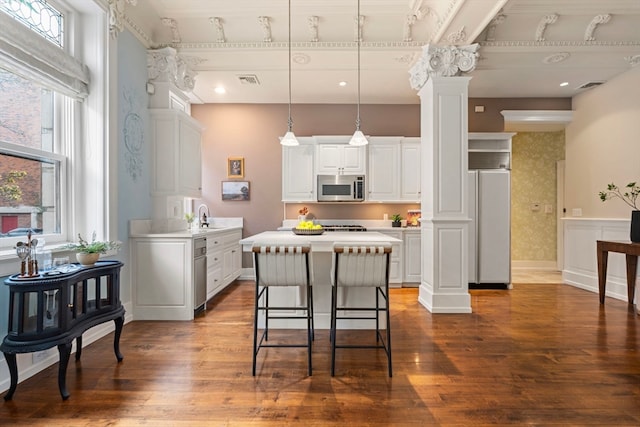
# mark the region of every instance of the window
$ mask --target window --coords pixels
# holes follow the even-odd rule
[[[4,36],[0,41],[0,260],[15,260],[15,251],[10,250],[17,240],[25,240],[24,230],[32,229],[42,234],[48,245],[75,240],[76,234],[91,235],[95,230],[99,239],[117,240],[108,234],[118,232],[113,226],[113,197],[107,190],[114,180],[109,169],[113,156],[107,141],[111,131],[109,117],[112,106],[109,102],[110,83],[106,78],[112,67],[107,58],[111,48],[109,41],[109,14],[100,0],[0,0],[0,27]],[[106,52],[103,57],[95,52]]]
[[[63,15],[51,5],[43,0],[3,0],[0,4],[0,9],[40,35],[46,39],[60,47],[63,47]]]
[[[10,237],[23,236],[30,230],[38,234],[61,234],[61,193],[60,188],[61,174],[66,162],[65,157],[54,151],[54,92],[1,68],[0,69],[0,89],[3,101],[0,105],[0,237]]]

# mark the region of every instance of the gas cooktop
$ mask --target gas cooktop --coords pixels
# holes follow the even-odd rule
[[[322,226],[325,231],[343,231],[364,232],[368,230],[363,226],[361,225],[344,225],[328,224]]]

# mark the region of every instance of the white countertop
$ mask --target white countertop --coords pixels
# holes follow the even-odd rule
[[[268,231],[244,238],[240,242],[244,251],[251,251],[251,246],[255,243],[270,243],[288,245],[292,245],[305,243],[309,243],[313,251],[321,251],[328,252],[333,251],[333,245],[335,242],[356,243],[354,242],[369,244],[377,242],[394,243],[402,242],[402,240],[388,236],[379,232],[370,231],[364,232],[326,232],[321,235],[297,235],[290,231]]]
[[[195,238],[223,232],[231,230],[243,228],[243,218],[209,218],[209,227],[195,228],[186,228],[186,221],[182,220],[159,221],[155,220],[130,220],[130,238]]]

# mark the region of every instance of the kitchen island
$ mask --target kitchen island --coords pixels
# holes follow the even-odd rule
[[[378,242],[394,244],[402,240],[377,232],[326,232],[321,235],[297,235],[289,231],[267,231],[239,240],[244,252],[250,252],[253,245],[267,243],[272,244],[293,245],[309,243],[311,247],[311,262],[314,308],[314,321],[316,329],[330,329],[331,269],[334,242],[371,244]],[[368,306],[375,305],[375,293],[369,288],[355,288],[347,290],[343,288],[338,296],[339,301],[343,301],[352,306]],[[284,305],[292,305],[296,302],[301,305],[304,295],[299,288],[275,288],[270,291],[270,303],[277,306],[280,302]],[[338,324],[338,328],[349,329],[373,329],[376,324],[372,321],[343,321]],[[269,321],[273,328],[305,328],[304,322],[283,319],[277,322]],[[349,316],[366,315],[360,312],[353,312]],[[382,316],[381,323],[386,322]]]

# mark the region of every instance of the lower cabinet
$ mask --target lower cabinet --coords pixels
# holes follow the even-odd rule
[[[213,297],[240,276],[241,272],[241,260],[242,254],[239,242],[242,237],[242,229],[233,230],[216,233],[208,238],[207,243],[207,250],[208,254],[207,261],[207,300]]]
[[[194,305],[193,290],[194,286],[193,263],[193,240],[189,238],[163,238],[145,237],[131,239],[132,270],[133,312],[135,320],[191,320],[194,316]]]
[[[390,263],[389,282],[391,287],[401,287],[403,280],[403,242],[392,243],[392,250]],[[403,231],[381,231],[382,234],[402,240],[403,238]]]
[[[192,320],[194,316],[194,288],[195,284],[193,238],[189,237],[172,238],[168,237],[145,236],[131,238],[133,309],[135,320]],[[241,275],[241,248],[239,242],[242,237],[242,228],[235,228],[230,230],[222,229],[211,230],[205,234],[207,241],[207,270],[206,285],[207,301]]]
[[[415,230],[404,230],[404,253],[403,251],[404,258],[404,277],[403,281],[406,283],[421,283],[421,275],[422,271],[421,266],[422,259],[421,254],[421,232],[419,228]]]

